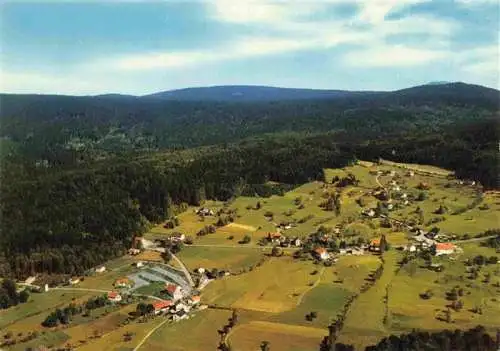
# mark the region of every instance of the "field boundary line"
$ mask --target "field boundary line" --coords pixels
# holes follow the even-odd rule
[[[133,350],[133,351],[137,351],[153,333],[163,325],[169,321],[170,320],[166,319],[165,320],[156,326],[146,334],[140,342]]]
[[[325,267],[322,267],[321,271],[318,278],[314,283],[314,284],[301,294],[296,304],[296,308],[297,307],[302,303],[302,301],[306,294],[318,286],[321,281],[323,275],[325,270]]]

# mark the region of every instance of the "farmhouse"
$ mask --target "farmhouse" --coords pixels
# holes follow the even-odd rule
[[[380,239],[372,239],[370,243],[369,250],[372,251],[376,252],[380,251]]]
[[[371,209],[363,211],[363,214],[370,217],[374,217],[376,213],[373,209]]]
[[[115,287],[120,288],[129,288],[132,286],[132,282],[127,278],[120,278],[122,279],[117,279],[114,284]]]
[[[206,208],[203,207],[203,208],[198,209],[197,214],[203,216],[214,216],[214,214],[213,210]]]
[[[135,267],[139,268],[144,266],[144,262],[140,261],[134,263]]]
[[[142,251],[136,248],[130,248],[128,251],[129,255],[137,255]]]
[[[74,285],[79,283],[80,281],[80,279],[78,278],[70,278],[68,282],[70,285]]]
[[[281,242],[279,241],[282,239],[282,235],[280,233],[276,232],[274,233],[268,233],[267,240],[273,243]]]
[[[104,266],[99,266],[101,267],[97,267],[95,270],[96,273],[102,273],[106,271],[106,267]]]
[[[173,233],[169,238],[170,241],[173,242],[183,242],[185,239],[185,234],[181,233]]]
[[[443,255],[447,255],[451,254],[455,252],[457,248],[456,245],[455,245],[451,243],[438,243],[434,246],[436,246],[436,256]]]
[[[188,302],[190,305],[194,305],[199,304],[201,299],[199,295],[193,295],[193,297],[192,295],[188,301]]]
[[[122,300],[122,296],[117,292],[112,291],[107,294],[107,299],[112,302],[120,302]]]
[[[172,305],[172,301],[170,300],[163,300],[165,301],[160,301],[153,303],[154,310],[154,314],[156,315],[167,312],[169,307]]]
[[[165,286],[165,289],[168,293],[172,297],[174,301],[177,300],[181,299],[183,297],[182,288],[179,286],[175,284],[171,284],[167,283]]]
[[[298,247],[300,247],[302,243],[300,238],[294,238],[292,241],[292,245]]]
[[[324,248],[318,248],[314,250],[314,254],[318,259],[323,260],[327,260],[330,256],[326,249]]]
[[[406,175],[409,177],[414,177],[415,174],[414,171],[408,171]]]

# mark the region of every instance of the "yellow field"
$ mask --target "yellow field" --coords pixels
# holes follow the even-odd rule
[[[290,257],[283,257],[281,258],[272,258],[261,266],[246,274],[227,278],[210,283],[204,292],[204,300],[213,303],[240,308],[268,312],[281,312],[289,310],[295,307],[301,294],[309,288],[308,284],[315,281],[317,278],[309,274],[315,269],[309,262],[294,262]]]
[[[226,325],[231,314],[230,312],[222,310],[204,310],[198,312],[188,320],[184,320],[177,323],[170,324],[168,323],[159,328],[144,344],[140,350],[143,351],[161,351],[165,350],[172,351],[200,351],[215,350],[220,339],[217,331]]]
[[[252,321],[252,322],[240,325],[234,328],[228,339],[231,346],[237,351],[258,350],[260,345],[261,341],[269,341],[271,350],[282,351],[288,351],[292,350],[303,351],[316,350],[321,339],[328,333],[323,329],[315,328],[259,321]]]
[[[350,307],[339,341],[342,342],[352,344],[361,349],[366,346],[377,342],[380,338],[389,333],[383,322],[385,311],[385,306],[384,297],[386,293],[386,289],[394,276],[398,257],[398,253],[391,251],[384,254],[384,258],[386,262],[384,266],[384,271],[381,278],[367,291],[359,296]]]

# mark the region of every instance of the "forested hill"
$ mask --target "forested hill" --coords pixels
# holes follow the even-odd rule
[[[460,83],[438,85],[428,85],[387,93],[341,93],[332,99],[264,101],[254,102],[170,101],[150,96],[138,97],[123,95],[105,95],[89,97],[31,95],[1,95],[0,135],[9,150],[15,151],[33,159],[47,160],[51,163],[66,163],[85,158],[103,157],[109,153],[137,150],[153,150],[216,144],[224,142],[231,142],[266,133],[346,131],[369,138],[404,132],[428,130],[432,132],[465,122],[489,118],[497,112],[499,92],[493,89]]]
[[[335,90],[303,89],[285,88],[281,88],[265,86],[257,86],[236,85],[232,86],[218,86],[180,89],[155,93],[144,96],[146,97],[166,100],[187,101],[221,101],[236,102],[247,101],[245,102],[266,101],[298,100],[319,99],[330,99],[341,98],[349,96],[356,96],[378,94],[374,92]]]
[[[498,91],[476,86],[452,84],[426,86],[390,93],[338,97],[334,99],[253,102],[169,101],[154,98],[111,95],[92,97],[2,95],[0,127],[1,137],[0,222],[0,276],[26,276],[38,272],[74,274],[121,254],[130,244],[133,235],[143,232],[148,225],[163,220],[188,204],[196,205],[204,198],[226,200],[242,194],[251,195],[257,193],[266,196],[282,191],[281,187],[271,188],[266,185],[269,180],[289,184],[298,184],[323,177],[322,168],[342,166],[356,159],[376,160],[380,157],[397,161],[437,165],[454,170],[459,177],[479,180],[486,188],[498,187]],[[191,148],[198,145],[211,146]]]

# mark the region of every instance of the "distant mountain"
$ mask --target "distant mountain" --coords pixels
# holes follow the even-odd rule
[[[444,81],[431,81],[433,82],[429,82],[426,84],[424,85],[441,85],[450,84],[454,82]]]
[[[373,92],[366,92],[338,90],[302,89],[273,87],[269,86],[233,85],[229,86],[219,86],[205,87],[189,88],[160,92],[144,96],[148,98],[155,98],[165,100],[192,101],[273,101],[296,100],[325,99],[331,99],[355,96],[376,94]]]

